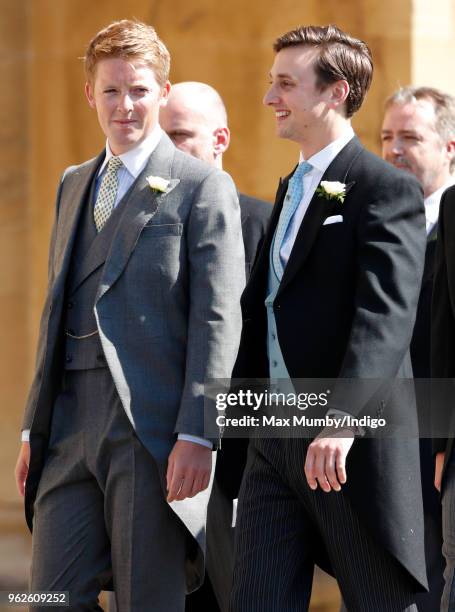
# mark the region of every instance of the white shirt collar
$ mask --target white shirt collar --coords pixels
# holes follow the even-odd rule
[[[433,193],[428,196],[424,200],[425,211],[426,221],[427,235],[438,221],[440,201],[443,193],[447,188],[455,184],[455,177],[451,177],[446,183]]]
[[[135,180],[145,166],[148,159],[158,144],[163,134],[161,127],[157,124],[153,130],[138,146],[131,150],[118,156],[129,173]],[[102,173],[110,158],[114,156],[110,148],[109,142],[106,140],[106,154],[102,165],[99,171],[98,176]]]
[[[346,128],[345,132],[338,138],[321,150],[314,154],[306,161],[314,167],[318,171],[323,174],[331,163],[339,153],[354,136],[354,132],[352,126],[349,124]],[[300,155],[300,162],[305,161],[302,152]]]

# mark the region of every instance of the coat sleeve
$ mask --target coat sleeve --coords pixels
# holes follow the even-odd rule
[[[455,378],[455,322],[453,310],[450,298],[447,266],[448,262],[446,248],[447,241],[446,236],[446,214],[447,206],[453,205],[452,198],[455,194],[455,190],[450,190],[444,194],[441,202],[438,229],[438,235],[435,258],[435,270],[432,305],[431,330],[431,373],[433,379]],[[432,389],[432,419],[433,429],[441,430],[441,418],[449,416],[446,412],[444,405],[444,396],[448,388],[435,380]],[[433,442],[433,449],[434,453],[446,451],[447,438],[434,437]]]
[[[65,172],[59,185],[56,198],[55,215],[53,225],[51,232],[48,261],[48,277],[46,297],[41,316],[38,340],[34,375],[26,403],[21,429],[24,430],[30,430],[32,423],[42,378],[46,353],[47,327],[52,304],[51,303],[51,293],[54,280],[54,254],[57,229],[58,215]]]
[[[239,344],[241,329],[241,316],[240,299],[245,283],[245,266],[239,207],[236,189],[229,174],[217,171],[211,173],[204,179],[196,192],[188,224],[189,296],[188,331],[184,386],[175,431],[181,433],[204,437],[204,388],[207,381],[218,379],[228,380],[231,375]]]
[[[340,374],[340,379],[377,379],[381,385],[397,376],[408,352],[413,330],[423,271],[426,244],[425,221],[422,190],[413,177],[399,176],[394,173],[381,187],[375,199],[363,207],[358,223],[358,251],[356,289],[353,320]],[[358,416],[364,406],[364,399],[359,392],[357,399],[351,392],[349,402],[340,391],[335,391],[332,397],[331,408],[337,408]]]

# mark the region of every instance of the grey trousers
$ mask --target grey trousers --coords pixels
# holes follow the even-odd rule
[[[83,371],[69,371],[65,373],[61,392],[54,405],[49,447],[36,498],[32,550],[31,590],[70,591],[70,606],[61,611],[101,611],[98,601],[99,592],[113,579],[118,612],[176,612],[184,610],[185,594],[184,566],[188,536],[185,528],[166,503],[155,462],[140,442],[124,412],[107,368]]]
[[[240,493],[236,534],[236,554],[230,612],[307,612],[310,602],[314,565],[322,549],[326,551],[349,612],[417,612],[410,579],[395,559],[373,540],[353,510],[348,497],[341,492],[327,494],[319,490],[313,492],[302,477],[308,443],[302,440],[267,439],[251,441],[247,465]]]
[[[444,480],[444,488],[442,492],[442,517],[443,539],[443,552],[446,562],[446,567],[444,573],[445,584],[441,604],[441,612],[455,612],[455,453],[453,453],[447,465],[447,470]]]

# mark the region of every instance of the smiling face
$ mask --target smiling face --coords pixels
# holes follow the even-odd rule
[[[270,85],[263,102],[274,109],[275,113],[277,136],[297,142],[305,152],[305,149],[317,151],[336,138],[338,129],[341,123],[346,123],[347,119],[343,115],[343,105],[349,92],[349,87],[345,81],[339,81],[322,87],[318,84],[313,64],[318,52],[316,48],[300,45],[285,48],[277,53],[270,74]]]
[[[96,109],[100,125],[109,142],[110,147],[115,156],[124,153],[136,147],[151,133],[157,124],[160,106],[165,105],[170,86],[168,82],[163,86],[158,83],[153,69],[141,62],[112,57],[101,60],[97,63],[93,80],[86,84],[86,93],[90,106]]]
[[[420,99],[415,102],[400,104],[392,104],[386,111],[381,132],[382,148],[382,157],[397,167],[409,171],[420,181],[426,197],[433,193],[447,182],[450,176],[450,161],[453,155],[453,142],[445,143],[436,129],[436,116],[434,107],[431,101],[424,99]]]

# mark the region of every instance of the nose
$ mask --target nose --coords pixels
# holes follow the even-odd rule
[[[394,136],[388,140],[385,144],[388,150],[388,151],[394,155],[398,155],[402,154],[403,151],[402,140],[400,137]]]
[[[388,139],[383,141],[382,145],[383,155],[389,155],[398,156],[402,154],[403,150],[402,148],[400,139],[395,137],[391,137]]]
[[[400,139],[393,139],[390,144],[391,144],[391,152],[395,155],[401,155],[403,152],[403,148],[402,143]]]
[[[272,83],[264,96],[263,100],[263,104],[267,106],[268,105],[278,104],[279,99],[276,93],[274,85]]]
[[[123,94],[122,96],[121,94],[118,104],[118,109],[120,112],[127,113],[132,111],[133,109],[133,102],[129,94]]]

